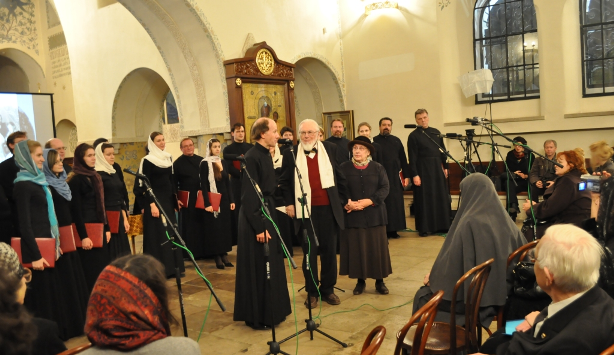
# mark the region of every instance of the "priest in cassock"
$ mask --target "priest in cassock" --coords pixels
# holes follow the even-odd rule
[[[184,138],[180,143],[180,148],[183,154],[173,162],[174,174],[177,184],[179,199],[187,192],[188,196],[187,201],[182,201],[183,205],[180,210],[179,215],[180,233],[188,248],[192,253],[195,258],[204,258],[207,254],[204,245],[204,210],[195,207],[198,190],[200,190],[199,167],[203,157],[195,154],[195,150],[194,143],[191,138]],[[184,257],[188,257],[187,252],[183,251]]]
[[[237,246],[238,220],[241,204],[241,170],[241,166],[239,161],[229,159],[225,159],[229,161],[229,171],[231,182],[231,188],[235,197],[235,209],[231,212],[232,244]],[[255,145],[244,142],[245,136],[245,127],[243,123],[235,123],[232,128],[231,135],[233,139],[233,143],[224,148],[223,153],[224,157],[232,155],[237,156],[245,155],[244,154]]]
[[[343,133],[345,129],[343,122],[340,118],[334,118],[331,123],[331,137],[325,140],[332,143],[337,144],[337,151],[336,156],[337,164],[339,165],[350,160],[350,153],[348,149],[348,145],[350,141],[345,137],[343,137]]]
[[[409,168],[404,148],[401,141],[398,137],[391,135],[392,127],[392,119],[385,117],[379,120],[379,126],[380,134],[374,137],[373,141],[381,146],[380,163],[384,166],[389,180],[389,193],[385,200],[386,208],[388,217],[387,232],[388,238],[400,238],[397,232],[406,229],[405,210],[403,193],[404,189],[409,183]],[[404,175],[402,180],[399,174],[401,171]]]
[[[256,330],[268,329],[271,325],[280,323],[292,312],[288,290],[282,249],[279,238],[272,223],[263,217],[260,200],[248,177],[243,172],[242,183],[243,192],[241,209],[239,213],[239,236],[237,252],[237,264],[234,313],[233,320],[242,322]],[[251,139],[257,144],[245,154],[246,170],[259,186],[273,221],[277,221],[274,196],[277,187],[273,161],[269,152],[270,148],[275,146],[279,137],[276,123],[269,118],[261,117],[252,126]],[[265,243],[268,243],[270,272],[270,281],[267,280],[267,268],[265,256]]]
[[[410,175],[413,180],[414,202],[414,208],[416,228],[421,236],[426,236],[431,233],[439,231],[447,231],[450,226],[450,197],[446,180],[448,176],[448,167],[446,155],[440,151],[438,146],[422,132],[429,134],[432,139],[445,149],[443,139],[438,137],[440,131],[429,126],[429,119],[427,109],[418,109],[415,113],[416,122],[418,126],[408,137],[407,146],[410,164]]]

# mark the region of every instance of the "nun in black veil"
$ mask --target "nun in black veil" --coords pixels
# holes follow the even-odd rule
[[[414,302],[413,313],[429,301],[434,291],[443,290],[444,295],[436,317],[436,321],[449,321],[452,295],[455,284],[461,276],[472,268],[494,257],[490,274],[483,293],[480,308],[480,317],[483,325],[487,327],[495,314],[493,306],[504,306],[509,288],[506,279],[506,262],[509,254],[527,242],[518,228],[508,215],[499,199],[492,181],[485,174],[475,173],[465,178],[460,185],[463,197],[459,208],[442,247],[429,274],[424,279],[425,286],[421,287],[416,294]],[[464,299],[470,279],[458,291],[456,309],[457,324],[464,324],[465,303]]]

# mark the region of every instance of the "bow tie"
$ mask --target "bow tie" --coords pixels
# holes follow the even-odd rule
[[[314,148],[311,149],[313,150],[304,150],[304,152],[306,155],[310,155],[312,152],[317,154],[317,150],[314,146]]]

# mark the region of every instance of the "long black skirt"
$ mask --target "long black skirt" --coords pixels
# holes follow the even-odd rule
[[[123,256],[130,255],[131,253],[130,241],[125,230],[123,212],[122,214],[120,210],[120,215],[118,233],[112,233],[111,238],[109,242],[109,253],[111,261]]]
[[[81,248],[77,248],[82,268],[88,289],[88,293],[91,293],[99,275],[102,271],[110,262],[109,249],[105,234],[103,237],[103,244],[102,248],[93,248],[89,250],[85,250]]]
[[[203,236],[204,240],[202,254],[208,256],[222,255],[232,250],[232,231],[230,227],[232,219],[230,207],[230,201],[227,194],[222,194],[222,198],[220,204],[220,212],[215,218],[214,213],[205,211],[204,214],[206,230]]]
[[[89,298],[89,294],[85,277],[81,264],[80,258],[78,252],[69,252],[62,255],[56,262],[56,273],[62,296],[62,303],[66,314],[62,317],[61,322],[57,322],[62,339],[67,339],[83,335],[86,316],[86,311]]]
[[[180,225],[180,231],[187,247],[196,259],[203,258],[206,256],[204,242],[205,244],[204,236],[205,230],[204,226],[205,214],[204,210],[195,208],[195,198],[194,201],[189,201],[190,204],[188,208],[182,208],[179,213]],[[187,259],[188,255],[187,252],[183,250],[183,254]]]
[[[347,228],[341,231],[340,246],[340,275],[347,275],[351,278],[358,279],[383,279],[392,273],[391,263],[386,232],[386,226],[377,226],[368,228]]]
[[[234,313],[233,320],[238,321],[244,321],[268,325],[280,323],[292,312],[289,295],[285,270],[286,266],[277,235],[271,223],[267,220],[265,225],[271,236],[269,243],[270,255],[269,259],[271,276],[270,288],[267,279],[264,252],[264,244],[257,241],[255,232],[241,210],[239,216],[237,258],[237,264]]]
[[[166,230],[160,217],[153,217],[151,214],[151,206],[148,204],[144,206],[143,219],[143,252],[152,256],[159,260],[165,267],[165,273],[167,278],[175,275],[175,260],[178,261],[180,273],[185,271],[182,254],[180,248],[176,248],[175,257],[171,248],[171,244],[168,240]],[[158,194],[158,199],[162,204],[170,219],[167,223],[176,223],[174,208],[170,202],[170,198],[162,198]]]

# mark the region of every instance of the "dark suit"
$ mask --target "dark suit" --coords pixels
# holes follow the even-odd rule
[[[347,201],[346,192],[346,180],[337,163],[337,145],[324,141],[323,144],[334,172],[335,186],[325,189],[331,205],[325,206],[310,206],[313,225],[320,245],[316,246],[310,222],[305,217],[305,222],[310,240],[309,244],[303,242],[303,250],[305,254],[309,253],[309,260],[311,271],[307,268],[305,257],[303,261],[303,271],[306,282],[306,289],[310,296],[319,296],[311,276],[313,276],[316,285],[320,284],[320,291],[322,295],[333,294],[337,276],[337,267],[336,254],[338,233],[338,229],[344,229],[344,212],[343,207]],[[295,206],[297,200],[295,194],[295,159],[298,146],[294,146],[293,151],[288,150],[284,152],[280,182],[280,186],[286,206],[290,205]],[[301,220],[294,218],[295,230],[301,239],[303,231]],[[317,258],[318,253],[320,255],[321,267],[321,276],[319,280]],[[306,174],[302,174],[302,179],[310,179]]]
[[[482,345],[481,353],[495,353],[496,348],[496,355],[529,355],[533,354],[584,355],[598,354],[614,343],[614,300],[607,295],[601,288],[595,286],[578,299],[544,321],[536,337],[533,336],[535,330],[534,326],[528,332],[516,332],[512,337],[504,335],[500,329]],[[547,311],[547,307],[538,317],[545,315]]]

